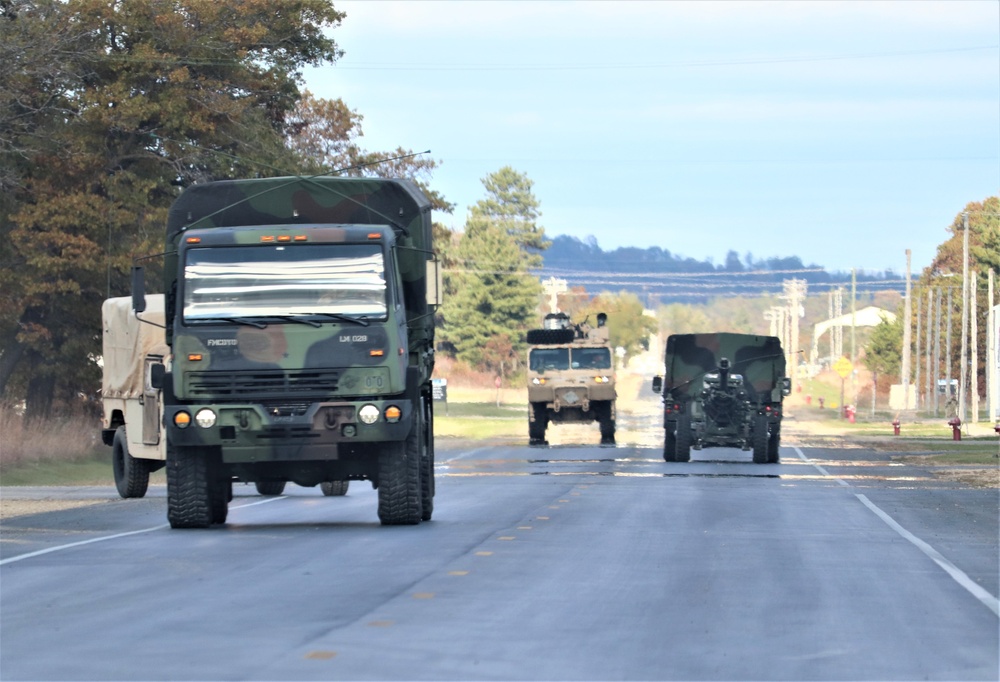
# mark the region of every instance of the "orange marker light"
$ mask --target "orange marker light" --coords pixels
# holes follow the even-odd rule
[[[384,350],[380,349],[374,349],[370,350],[370,356],[373,357],[380,357],[384,356]]]
[[[292,238],[291,239],[291,235],[280,235],[276,238],[278,242],[290,242]]]
[[[199,362],[203,360],[203,355],[201,354],[189,354],[188,357],[188,361],[195,362]]]
[[[385,410],[384,414],[386,421],[391,422],[398,422],[401,416],[401,411],[399,407],[395,406],[388,406]]]
[[[381,238],[381,234],[379,233],[370,233],[367,235],[368,239],[379,239]]]
[[[294,241],[299,242],[303,241],[307,241],[307,235],[297,235],[294,237]]]
[[[198,244],[202,241],[200,237],[187,237],[186,239],[186,243],[191,244]]]
[[[187,428],[191,422],[191,418],[190,414],[184,411],[180,411],[174,415],[174,422],[177,427],[182,428]]]
[[[275,237],[271,235],[267,235],[265,236],[261,236],[260,240],[264,243],[271,243],[275,241]]]

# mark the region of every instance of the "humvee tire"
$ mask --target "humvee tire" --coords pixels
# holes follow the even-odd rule
[[[119,495],[123,498],[143,498],[148,489],[149,476],[150,472],[149,460],[133,458],[128,452],[127,437],[125,426],[120,426],[116,429],[113,439],[112,461],[114,478]]]
[[[526,338],[527,343],[532,345],[561,344],[565,344],[573,342],[575,335],[575,330],[571,329],[536,329],[527,331]]]
[[[759,415],[754,418],[752,443],[753,447],[753,463],[762,464],[768,463],[769,459],[769,438],[767,418],[763,416]]]
[[[693,442],[693,436],[689,417],[677,420],[677,431],[675,439],[676,448],[675,449],[675,462],[689,462],[691,449]]]
[[[342,481],[328,481],[320,483],[320,488],[324,496],[344,496],[348,491],[350,481],[346,480]]]
[[[282,494],[286,485],[286,481],[257,481],[255,484],[256,489],[259,494],[265,496],[277,496]]]
[[[378,494],[378,515],[382,525],[415,525],[420,523],[422,516],[421,453],[420,443],[421,419],[418,412],[413,417],[415,421],[405,442],[399,443],[395,442],[386,444],[379,455]]]
[[[212,523],[213,518],[212,497],[212,483],[209,479],[209,462],[205,452],[197,448],[169,448],[167,452],[167,494],[168,520],[171,528],[208,528]]]

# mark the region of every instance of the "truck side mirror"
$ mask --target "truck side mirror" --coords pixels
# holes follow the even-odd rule
[[[165,381],[165,375],[166,373],[164,363],[154,363],[150,365],[150,386],[155,389],[159,390],[163,388]]]
[[[132,307],[135,313],[143,313],[146,309],[146,305],[144,285],[144,271],[142,266],[133,266],[131,271],[132,289]]]
[[[786,396],[790,395],[792,391],[792,386],[790,377],[786,377],[781,379],[781,385],[782,395]]]
[[[428,261],[426,292],[426,301],[428,306],[435,307],[441,305],[443,289],[442,274],[439,261],[434,257]]]
[[[662,382],[663,380],[661,376],[654,376],[652,380],[652,391],[658,394],[662,392]]]

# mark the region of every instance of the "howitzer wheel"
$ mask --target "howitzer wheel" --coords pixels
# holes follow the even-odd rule
[[[167,490],[168,520],[172,528],[207,528],[213,523],[213,483],[209,477],[210,465],[207,452],[197,448],[168,448],[167,457]]]
[[[346,480],[342,481],[326,481],[320,483],[320,488],[324,496],[344,496],[348,491],[350,481]]]
[[[112,460],[114,479],[119,495],[123,498],[143,498],[148,489],[148,485],[150,469],[149,460],[133,458],[128,451],[126,426],[119,426],[115,432],[113,442]]]
[[[769,435],[767,418],[761,415],[757,415],[754,419],[752,439],[753,453],[753,463],[762,464],[768,463],[769,459]]]
[[[282,494],[286,485],[285,481],[272,481],[259,481],[255,482],[256,489],[259,494],[265,496],[277,496]]]

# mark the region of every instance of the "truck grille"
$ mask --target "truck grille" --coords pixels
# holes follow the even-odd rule
[[[283,397],[326,397],[335,392],[338,386],[339,370],[267,370],[254,372],[189,372],[185,377],[189,397],[220,398],[237,398],[243,396],[250,398]]]

